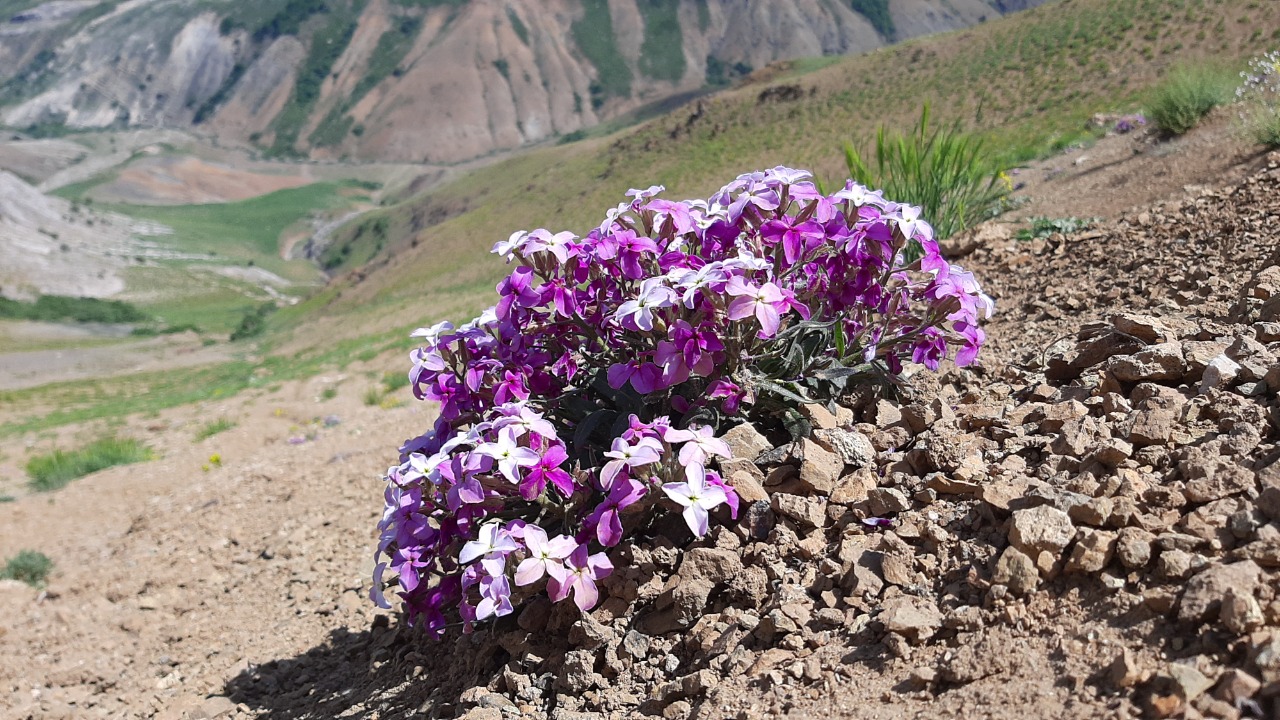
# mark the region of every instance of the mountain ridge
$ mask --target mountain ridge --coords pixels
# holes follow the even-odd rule
[[[256,146],[271,154],[311,158],[454,163],[584,130],[653,102],[721,84],[777,60],[870,51],[899,39],[968,26],[1043,2],[1039,0],[802,0],[793,3],[727,0],[268,0],[246,8],[223,0],[58,0],[0,4],[13,14],[0,22],[0,121],[9,127],[44,133],[126,127],[191,127],[228,143]]]

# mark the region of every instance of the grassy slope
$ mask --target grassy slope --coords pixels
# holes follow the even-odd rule
[[[396,246],[351,281],[311,301],[309,316],[377,318],[385,325],[434,314],[444,298],[454,305],[481,307],[505,266],[486,254],[491,244],[516,229],[540,226],[584,232],[631,187],[665,184],[673,197],[703,196],[740,172],[780,164],[811,168],[828,181],[844,176],[838,149],[847,139],[867,143],[879,122],[908,127],[924,102],[931,102],[939,120],[960,119],[991,134],[992,144],[1014,160],[1034,156],[1083,138],[1086,118],[1099,111],[1136,108],[1144,91],[1174,63],[1212,57],[1234,63],[1275,41],[1255,29],[1280,27],[1280,7],[1250,0],[1064,0],[975,28],[914,41],[843,61],[797,78],[785,66],[769,85],[797,85],[799,100],[762,100],[760,83],[704,101],[704,113],[692,123],[688,111],[679,111],[606,141],[594,141],[534,151],[474,173],[407,204],[397,212],[406,217],[429,207],[467,207],[465,212],[416,233],[417,247]],[[342,331],[336,321],[323,332]]]

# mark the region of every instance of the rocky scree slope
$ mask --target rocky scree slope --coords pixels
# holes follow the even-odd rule
[[[185,0],[55,0],[0,18],[0,118],[14,128],[196,127],[229,141],[257,144],[282,154],[300,153],[313,157],[457,162],[583,129],[651,102],[723,82],[779,59],[868,51],[897,40],[967,26],[1036,4],[1041,0],[886,0],[867,2],[746,2],[742,0],[613,0],[418,2],[404,0],[269,0],[246,7],[238,3]]]
[[[245,708],[293,708],[279,693],[305,692],[311,708],[468,717],[763,717],[786,713],[900,717],[915,709],[947,707],[959,717],[1025,717],[1029,708],[1056,717],[1274,717],[1280,710],[1280,308],[1280,153],[1267,166],[1235,188],[1205,190],[1086,233],[1027,243],[989,236],[966,260],[996,295],[1000,316],[990,327],[993,351],[980,369],[916,375],[900,398],[852,395],[833,408],[807,407],[815,432],[805,441],[780,444],[747,424],[725,434],[737,459],[721,464],[743,499],[742,517],[695,543],[678,521],[654,526],[614,551],[618,572],[603,582],[607,599],[590,615],[534,597],[517,614],[437,646],[403,625],[375,624],[366,656],[383,690],[344,700],[351,675],[338,673],[301,683],[305,662],[268,663],[236,677],[227,688]],[[891,517],[892,527],[879,531],[862,520]]]

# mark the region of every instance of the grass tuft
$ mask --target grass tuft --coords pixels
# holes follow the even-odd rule
[[[870,188],[882,189],[886,197],[923,208],[923,216],[930,221],[938,237],[945,238],[993,215],[1011,188],[1004,175],[987,152],[981,139],[963,132],[958,123],[938,129],[929,129],[930,112],[927,104],[910,135],[891,134],[882,125],[877,133],[874,154],[870,162],[850,143],[845,144],[845,158],[851,179]]]
[[[1146,115],[1163,134],[1174,136],[1184,134],[1197,125],[1203,117],[1216,107],[1229,102],[1233,95],[1235,76],[1219,68],[1206,65],[1179,67],[1153,88],[1146,110]]]
[[[53,561],[42,553],[30,550],[23,550],[16,555],[8,559],[3,569],[0,569],[0,579],[18,580],[34,587],[42,587],[53,566]]]
[[[238,424],[233,420],[226,418],[220,418],[208,422],[201,426],[196,432],[195,437],[195,441],[201,441],[220,433],[235,427]]]
[[[26,463],[26,470],[31,479],[30,484],[33,490],[44,492],[58,489],[75,479],[113,466],[140,462],[152,459],[154,455],[150,449],[136,439],[102,438],[78,449],[69,451],[56,450],[50,454],[33,457]]]

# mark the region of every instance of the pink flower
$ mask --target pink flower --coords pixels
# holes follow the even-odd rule
[[[549,541],[545,531],[536,525],[526,525],[524,533],[524,540],[530,556],[522,561],[517,568],[515,575],[515,582],[518,587],[531,584],[542,578],[544,574],[561,581],[565,580],[566,572],[562,562],[574,551],[576,544],[573,539],[565,535],[560,535]]]
[[[772,337],[777,334],[780,323],[779,306],[784,302],[784,296],[779,287],[770,281],[762,286],[756,286],[748,283],[740,276],[734,276],[729,282],[725,291],[735,298],[729,305],[727,315],[730,320],[740,320],[754,315],[762,327],[758,334],[761,339]]]
[[[614,480],[624,468],[634,468],[659,462],[663,448],[659,442],[651,438],[642,438],[633,445],[621,438],[615,438],[612,444],[611,450],[604,453],[605,457],[614,458],[606,463],[602,469],[600,475],[601,486],[605,489],[609,489],[613,484]]]
[[[709,511],[728,501],[724,489],[707,482],[705,469],[700,465],[686,467],[686,483],[668,483],[663,485],[663,489],[667,496],[685,508],[682,514],[692,532],[700,538],[707,534],[709,526]]]
[[[668,430],[663,438],[670,444],[684,443],[678,457],[681,465],[687,467],[694,465],[705,466],[711,456],[730,458],[733,454],[725,441],[715,437],[715,432],[712,427],[703,425],[695,429],[677,430]]]
[[[565,562],[565,575],[563,579],[552,576],[548,581],[548,593],[552,600],[557,602],[567,597],[572,590],[575,604],[584,612],[588,611],[596,605],[599,597],[596,581],[608,576],[614,568],[604,552],[588,556],[588,545],[582,544],[576,549]]]

